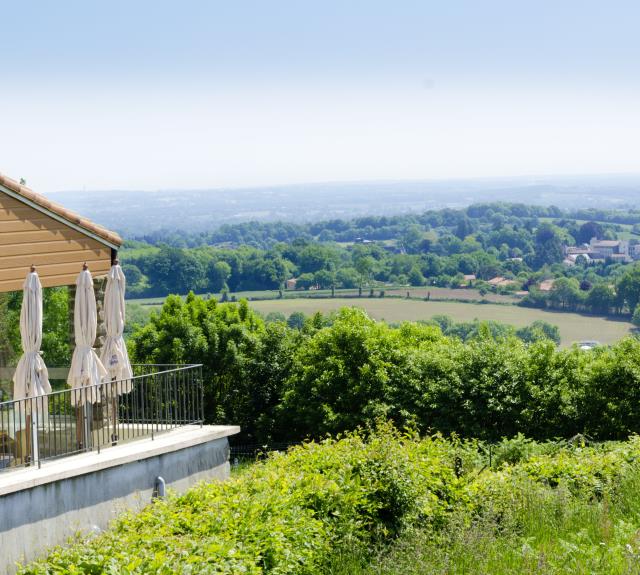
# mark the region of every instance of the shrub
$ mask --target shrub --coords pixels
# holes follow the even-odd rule
[[[400,433],[387,424],[381,424],[371,433],[360,432],[295,447],[285,454],[273,453],[265,462],[258,462],[225,483],[201,484],[182,495],[153,503],[137,514],[128,514],[117,520],[108,532],[65,549],[57,548],[47,558],[22,568],[21,574],[82,573],[170,574],[179,573],[314,575],[327,572],[333,558],[351,555],[366,558],[371,549],[379,548],[409,527],[417,527],[442,548],[448,549],[450,535],[474,527],[489,518],[493,536],[522,533],[534,516],[548,527],[556,529],[564,512],[573,505],[600,504],[604,509],[624,495],[628,478],[638,478],[640,438],[634,437],[629,442],[595,446],[544,443],[539,445],[520,436],[501,442],[502,463],[496,470],[486,468],[482,446],[477,443]],[[545,530],[540,532],[544,545],[550,540]],[[636,529],[626,529],[634,537]],[[632,486],[637,493],[637,480]]]
[[[437,437],[423,440],[402,435],[384,424],[366,439],[362,433],[351,433],[338,440],[330,439],[293,448],[286,454],[272,454],[265,463],[257,463],[235,478],[223,483],[201,484],[183,495],[154,503],[137,514],[128,514],[117,520],[110,530],[90,541],[54,551],[46,559],[23,568],[22,574],[69,573],[181,573],[318,574],[324,572],[322,566],[334,548],[344,545],[351,549],[368,546],[375,541],[397,534],[405,526],[417,520],[434,523],[443,520],[460,482],[452,470],[451,444]]]

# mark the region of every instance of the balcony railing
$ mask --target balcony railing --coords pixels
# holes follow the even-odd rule
[[[134,365],[134,377],[128,380],[110,381],[79,389],[65,389],[42,396],[0,403],[0,470],[32,465],[41,465],[44,461],[89,451],[95,451],[140,438],[153,438],[158,434],[186,425],[203,425],[203,389],[201,365]]]

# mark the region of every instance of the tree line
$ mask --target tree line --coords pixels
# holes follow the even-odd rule
[[[614,221],[620,214],[592,212],[575,214],[603,217],[603,222],[575,220],[556,208],[510,204],[482,204],[459,210],[446,209],[428,212],[422,215],[360,218],[310,224],[239,224],[221,228],[215,233],[232,235],[234,239],[224,243],[222,236],[202,236],[190,247],[172,237],[151,237],[152,244],[139,241],[129,241],[121,255],[128,280],[128,297],[162,296],[172,293],[211,293],[282,289],[287,278],[297,278],[296,289],[384,288],[385,285],[440,286],[456,288],[473,285],[485,293],[490,290],[504,292],[523,291],[530,292],[523,305],[597,313],[632,314],[635,310],[633,291],[637,275],[632,264],[609,260],[590,262],[580,260],[572,267],[563,264],[565,246],[585,244],[592,238],[614,239],[626,229]],[[560,279],[550,294],[535,289],[543,279]],[[339,242],[327,230],[351,233],[352,242]],[[512,280],[498,288],[485,283],[496,276]],[[253,241],[247,234],[261,234],[262,240]]]
[[[429,210],[421,214],[412,214],[389,216],[370,216],[305,223],[255,221],[221,225],[212,231],[194,232],[187,230],[164,229],[134,237],[154,246],[163,243],[177,247],[192,247],[229,244],[233,246],[246,245],[263,249],[269,249],[279,242],[291,242],[297,239],[344,242],[352,242],[360,238],[372,240],[400,239],[410,226],[417,226],[425,230],[444,227],[457,231],[457,235],[464,237],[466,230],[487,225],[495,227],[505,223],[522,225],[535,224],[541,218],[554,218],[579,227],[578,221],[603,222],[611,232],[622,231],[621,225],[640,224],[640,210],[603,210],[593,209],[563,210],[554,206],[537,206],[513,203],[496,202],[475,204],[461,209],[451,209]]]

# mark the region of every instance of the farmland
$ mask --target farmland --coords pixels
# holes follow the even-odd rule
[[[611,344],[629,334],[633,326],[628,322],[620,319],[520,307],[513,304],[519,299],[510,295],[487,294],[483,304],[477,289],[455,289],[435,287],[405,288],[398,287],[385,290],[385,297],[367,297],[357,298],[357,290],[336,290],[336,295],[343,297],[330,298],[329,290],[285,292],[284,299],[277,299],[278,291],[258,291],[233,293],[236,299],[249,299],[253,308],[265,316],[272,312],[279,312],[287,316],[296,311],[311,314],[318,312],[327,313],[345,307],[355,306],[366,310],[372,318],[389,322],[428,320],[435,315],[447,315],[457,322],[480,320],[492,320],[520,327],[526,326],[539,319],[558,326],[561,337],[561,347],[568,347],[577,341],[594,340],[604,344]],[[161,306],[165,298],[147,298],[128,301],[153,309]],[[405,297],[409,292],[411,300]],[[430,300],[424,301],[429,294]],[[216,293],[211,297],[220,297]]]
[[[349,306],[356,306],[365,309],[371,317],[389,322],[427,320],[438,314],[448,315],[456,321],[493,320],[521,327],[540,320],[559,326],[562,341],[560,346],[567,347],[576,341],[595,340],[605,344],[613,343],[631,332],[632,325],[626,321],[571,313],[555,312],[508,305],[462,303],[451,301],[434,301],[410,300],[395,298],[364,298],[356,300],[345,298],[333,299],[302,299],[259,301],[251,301],[251,307],[265,315],[271,312],[281,312],[286,316],[295,311],[311,314],[319,311],[325,313]]]
[[[373,290],[375,295],[379,295],[382,289],[386,296],[403,297],[409,294],[411,298],[429,298],[433,300],[445,300],[478,302],[484,300],[493,303],[515,303],[520,300],[517,296],[489,293],[482,297],[478,289],[456,289],[433,286],[424,287],[393,286],[389,287],[377,287]],[[279,290],[255,290],[234,292],[228,296],[236,299],[261,300],[270,300],[279,299]],[[284,291],[284,299],[313,298],[326,298],[332,295],[330,289],[310,290]],[[147,306],[161,306],[166,297],[157,297],[155,298],[140,298],[130,299],[132,302]],[[338,297],[351,298],[358,296],[358,289],[336,289],[334,294]],[[220,300],[221,293],[209,294]],[[369,290],[363,287],[363,294],[368,296]]]

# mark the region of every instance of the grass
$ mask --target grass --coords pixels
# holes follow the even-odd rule
[[[127,263],[127,260],[141,257],[154,255],[160,251],[160,247],[148,245],[150,246],[130,248],[125,247],[120,250],[119,253],[121,260],[125,263]]]
[[[456,289],[440,287],[423,287],[391,286],[393,287],[374,288],[374,293],[379,296],[380,290],[384,290],[386,296],[405,297],[408,292],[412,298],[423,299],[430,295],[431,300],[481,301],[482,297],[477,289]],[[234,292],[229,295],[237,299],[260,300],[274,300],[279,298],[279,290],[255,290]],[[331,296],[331,290],[301,290],[297,291],[284,291],[284,299],[298,299],[327,298]],[[502,303],[507,304],[516,303],[520,298],[510,295],[503,295],[490,293],[485,296],[485,300],[494,303]],[[146,306],[161,306],[166,297],[128,299],[128,301]],[[339,297],[358,297],[358,288],[353,289],[336,289],[335,294]],[[369,288],[363,288],[363,294],[368,296]],[[209,294],[213,297],[219,298],[221,294]]]
[[[308,299],[257,301],[250,303],[253,308],[265,315],[271,312],[281,312],[286,316],[295,311],[301,311],[308,315],[319,311],[324,313],[350,306],[356,306],[365,309],[369,315],[375,319],[393,322],[427,320],[438,314],[450,315],[455,321],[493,320],[521,327],[528,325],[537,320],[542,320],[560,327],[561,346],[567,347],[576,342],[586,340],[594,340],[604,344],[611,344],[629,334],[632,326],[629,322],[613,319],[569,313],[548,311],[509,305],[475,304],[446,301],[429,301],[386,298],[363,298],[356,300],[343,298],[327,299]]]
[[[390,548],[378,550],[368,555],[362,552],[337,554],[328,572],[335,575],[409,575],[490,574],[494,575],[523,574],[586,574],[619,575],[640,573],[640,477],[634,474],[624,480],[615,493],[600,500],[587,500],[571,497],[566,490],[538,486],[512,493],[510,504],[498,512],[489,510],[470,522],[464,515],[453,516],[446,527],[439,533],[418,528],[408,531]]]
[[[373,318],[390,322],[427,320],[438,314],[450,315],[457,322],[478,320],[493,320],[519,327],[527,326],[538,319],[559,326],[562,347],[567,347],[578,341],[594,340],[604,344],[614,343],[630,333],[633,327],[629,322],[615,318],[608,318],[555,311],[541,310],[510,305],[520,300],[515,296],[494,294],[487,294],[484,300],[491,303],[480,303],[481,297],[476,289],[456,289],[437,287],[385,287],[385,298],[379,298],[380,287],[374,290],[375,298],[364,297],[358,298],[358,289],[336,290],[336,298],[330,298],[331,290],[303,291],[285,291],[283,299],[278,299],[279,291],[273,290],[237,292],[231,294],[238,299],[244,298],[250,301],[253,308],[265,315],[271,312],[280,312],[287,316],[296,311],[312,314],[319,311],[324,313],[351,306],[362,307]],[[140,304],[146,309],[161,307],[165,297],[127,300],[131,304]],[[365,289],[362,296],[368,296],[369,291]],[[405,299],[408,291],[412,299]],[[430,294],[430,301],[423,300]],[[218,293],[211,297],[219,297]]]

